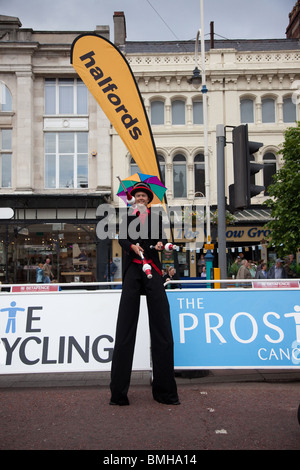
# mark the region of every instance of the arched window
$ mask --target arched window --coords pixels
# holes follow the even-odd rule
[[[158,160],[161,173],[162,177],[162,183],[165,184],[165,160],[163,156],[159,155],[158,156]],[[131,156],[130,163],[130,176],[138,172],[138,173],[142,173],[142,172],[139,167],[136,163],[134,159]]]
[[[285,98],[283,101],[283,121],[288,123],[297,121],[296,120],[296,104],[291,101],[293,100],[289,97],[290,98]]]
[[[151,104],[151,124],[154,125],[163,125],[164,123],[164,103],[161,101],[152,101]]]
[[[263,156],[264,166],[263,170],[264,182],[265,190],[264,194],[268,196],[268,189],[269,185],[273,183],[273,175],[275,175],[276,171],[276,156],[272,153],[267,153]]]
[[[131,156],[130,163],[130,176],[138,172],[141,173],[141,170],[140,169],[133,158]]]
[[[173,192],[174,198],[186,197],[187,193],[186,182],[186,159],[184,155],[180,154],[177,155],[173,157]]]
[[[193,101],[193,124],[203,124],[203,102],[200,100],[197,100]]]
[[[7,86],[2,82],[0,82],[0,111],[4,112],[8,112],[12,111],[12,97],[10,92]]]
[[[205,166],[204,155],[202,154],[197,154],[194,159],[194,191],[196,195],[201,197],[205,196]]]
[[[174,100],[172,103],[172,124],[175,125],[184,125],[185,123],[185,102],[181,100]]]
[[[266,98],[262,100],[262,122],[265,123],[274,123],[275,121],[275,100],[271,98]]]
[[[254,123],[254,103],[252,99],[244,99],[240,101],[240,115],[241,123]]]
[[[162,155],[158,155],[158,159],[161,175],[162,179],[162,183],[165,184],[165,160],[163,156]]]

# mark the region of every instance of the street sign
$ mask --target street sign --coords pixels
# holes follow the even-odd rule
[[[209,250],[214,250],[214,244],[204,244],[204,249]]]
[[[11,219],[14,215],[14,210],[12,208],[4,207],[2,208],[0,208],[0,219]]]

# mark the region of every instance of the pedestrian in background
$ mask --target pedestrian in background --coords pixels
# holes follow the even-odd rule
[[[39,283],[43,283],[44,281],[43,264],[41,263],[39,263],[36,269],[36,282]]]
[[[267,279],[267,265],[264,261],[261,265],[260,269],[259,269],[256,277],[258,278],[256,279]]]
[[[252,277],[249,268],[249,264],[248,260],[244,259],[241,261],[241,265],[238,271],[236,279],[252,279]]]
[[[50,276],[52,280],[54,277],[53,273],[52,272],[52,268],[50,262],[50,258],[47,258],[45,263],[43,266],[43,270],[44,278],[43,282],[46,283],[50,283]]]
[[[283,260],[279,258],[277,259],[276,260],[275,265],[271,266],[271,267],[268,273],[268,278],[271,279],[285,279],[287,278],[287,274],[282,264],[283,262]]]
[[[164,282],[178,280],[180,279],[176,272],[175,268],[174,267],[170,267],[167,269],[167,273],[165,277]],[[180,284],[168,284],[166,287],[169,289],[181,288]]]
[[[116,273],[118,268],[116,264],[113,261],[111,257],[110,260],[109,264],[106,265],[106,268],[104,278],[105,279],[108,281],[114,282],[114,277]]]

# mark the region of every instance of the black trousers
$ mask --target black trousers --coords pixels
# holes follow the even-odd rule
[[[148,279],[142,271],[142,266],[132,262],[127,270],[123,285],[122,293],[120,301],[111,371],[111,401],[118,403],[126,403],[130,381],[136,334],[140,305],[141,292],[145,292],[147,301],[152,355],[153,375],[152,390],[153,398],[160,402],[169,403],[178,401],[177,388],[174,375],[173,336],[172,332],[168,299],[159,273],[152,269],[152,279]]]

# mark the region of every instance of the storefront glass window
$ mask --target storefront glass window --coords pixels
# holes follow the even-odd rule
[[[0,234],[0,281],[10,283],[36,283],[36,269],[39,263],[44,264],[46,259],[50,258],[53,274],[53,280],[61,283],[65,282],[84,281],[96,281],[96,225],[81,224],[76,225],[64,223],[45,223],[43,224],[34,224],[22,227],[2,226]]]
[[[166,272],[168,268],[177,266],[176,265],[175,261],[175,257],[177,254],[178,264],[177,273],[180,278],[187,277],[191,276],[190,275],[189,256],[189,251],[181,251],[174,254],[174,252],[163,252],[161,257],[162,267]]]

